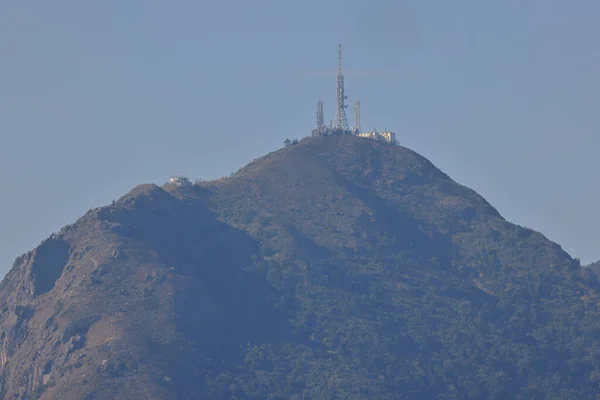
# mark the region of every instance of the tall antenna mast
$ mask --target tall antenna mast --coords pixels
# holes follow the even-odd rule
[[[360,101],[356,100],[354,103],[354,125],[353,130],[355,134],[361,133],[360,132],[361,128],[360,117]]]
[[[348,131],[349,128],[345,113],[345,107],[346,109],[345,101],[347,97],[344,92],[344,79],[342,74],[341,65],[341,44],[338,44],[338,63],[337,86],[337,106],[335,124],[335,129],[342,131]]]
[[[320,133],[323,129],[324,127],[324,121],[323,102],[318,100],[317,105],[317,113],[316,111],[317,124],[316,128]]]

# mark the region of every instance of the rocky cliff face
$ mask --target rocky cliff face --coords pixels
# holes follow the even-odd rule
[[[598,285],[597,276],[570,258],[560,247],[533,231],[509,223],[477,193],[456,183],[428,161],[408,149],[354,137],[316,137],[268,155],[247,165],[232,177],[187,187],[140,185],[113,205],[93,210],[19,259],[0,286],[0,392],[5,399],[39,398],[44,399],[159,399],[416,398],[594,398],[600,379]]]

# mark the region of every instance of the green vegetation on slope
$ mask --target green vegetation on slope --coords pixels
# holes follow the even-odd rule
[[[2,352],[9,360],[0,367],[0,391],[8,400],[39,392],[43,399],[147,398],[148,391],[166,399],[595,399],[600,380],[599,280],[541,234],[509,223],[478,194],[457,184],[422,157],[404,148],[353,137],[321,137],[307,139],[250,163],[232,177],[187,188],[141,186],[111,206],[98,209],[52,240],[68,243],[70,258],[63,269],[41,251],[23,259],[6,278],[0,297],[7,310],[0,317]],[[52,265],[51,273],[40,275],[35,266]],[[41,283],[40,276],[52,277],[53,283]]]

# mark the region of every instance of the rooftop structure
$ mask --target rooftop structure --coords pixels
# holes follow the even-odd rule
[[[187,177],[183,176],[172,176],[169,180],[169,184],[176,186],[185,187],[192,186],[191,182]]]
[[[385,130],[379,133],[375,128],[369,132],[357,133],[357,136],[371,139],[383,141],[394,144],[396,143],[395,133],[391,131]]]

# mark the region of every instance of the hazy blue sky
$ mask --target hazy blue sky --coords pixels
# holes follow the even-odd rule
[[[141,182],[163,183],[174,172],[207,179],[229,174],[253,159],[279,147],[286,137],[305,137],[314,126],[315,101],[323,99],[327,119],[333,118],[337,43],[343,43],[347,95],[361,100],[363,127],[390,128],[396,132],[399,143],[421,153],[457,181],[480,192],[509,220],[540,231],[586,263],[600,258],[600,228],[598,163],[600,84],[599,24],[600,4],[597,0],[473,1],[330,0],[176,1],[29,1],[3,0],[0,4],[0,169],[2,187],[0,214],[0,274],[7,272],[14,258],[93,207],[105,205]]]

